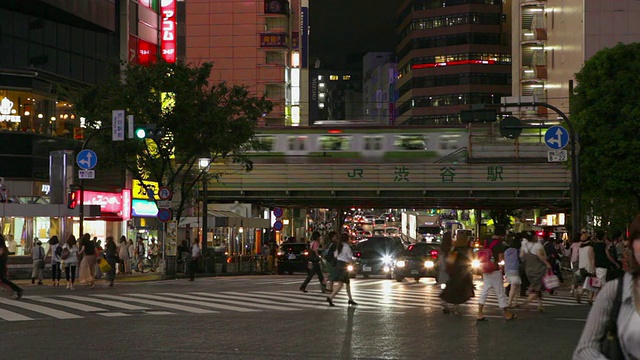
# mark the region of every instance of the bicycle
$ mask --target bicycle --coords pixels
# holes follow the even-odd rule
[[[135,269],[132,270],[139,273],[146,273],[150,272],[153,267],[152,261],[148,257],[144,257],[137,260],[135,265]]]

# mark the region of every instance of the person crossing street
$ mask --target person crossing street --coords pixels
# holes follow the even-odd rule
[[[324,284],[324,280],[320,264],[320,252],[319,254],[320,243],[319,241],[321,236],[318,231],[314,231],[312,234],[310,247],[309,252],[309,262],[308,273],[306,278],[300,287],[300,291],[307,293],[306,287],[308,284],[316,274],[320,283],[322,293],[326,293],[327,291]]]

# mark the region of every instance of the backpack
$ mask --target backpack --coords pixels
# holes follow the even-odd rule
[[[487,241],[483,248],[478,251],[477,257],[480,262],[483,273],[491,273],[499,269],[498,262],[493,253],[493,249],[496,245],[500,243],[500,240],[494,239],[489,246]]]
[[[57,247],[56,246],[55,254],[56,256],[60,257],[62,253],[62,247],[59,243]]]

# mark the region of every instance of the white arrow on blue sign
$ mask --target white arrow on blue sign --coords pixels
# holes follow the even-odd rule
[[[95,167],[97,163],[98,158],[95,152],[89,149],[86,149],[79,152],[76,158],[77,163],[80,168],[85,170],[89,170]]]
[[[569,133],[564,127],[560,126],[551,126],[545,133],[545,143],[548,148],[556,150],[563,149],[568,144],[569,140]]]

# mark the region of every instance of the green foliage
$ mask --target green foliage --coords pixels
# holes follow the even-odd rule
[[[89,147],[99,152],[102,167],[121,167],[130,171],[137,180],[148,179],[169,187],[176,193],[182,194],[181,202],[176,214],[179,219],[185,203],[192,197],[194,187],[202,175],[198,168],[197,158],[209,156],[212,160],[212,170],[208,175],[219,179],[223,174],[215,173],[215,164],[231,162],[242,164],[247,171],[253,166],[243,152],[244,144],[255,141],[254,131],[258,118],[271,111],[272,103],[262,98],[253,97],[244,86],[229,86],[225,83],[208,84],[213,64],[208,63],[195,67],[160,61],[149,66],[125,66],[120,76],[116,71],[109,80],[72,96],[77,114],[86,118],[85,138],[100,128],[107,130],[95,133]],[[135,124],[154,124],[165,129],[167,135],[161,141],[131,139],[121,142],[111,142],[112,110],[125,110],[127,115],[134,115]]]
[[[626,45],[620,44],[612,48],[602,50],[586,61],[581,71],[576,74],[577,86],[571,100],[571,120],[579,136],[580,149],[581,188],[583,195],[583,206],[592,208],[586,211],[603,218],[603,227],[607,224],[619,224],[631,220],[630,214],[640,212],[640,166],[638,166],[640,150],[640,83],[637,78],[640,73],[640,43]]]

